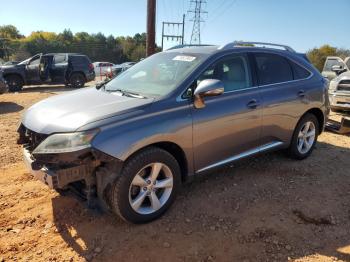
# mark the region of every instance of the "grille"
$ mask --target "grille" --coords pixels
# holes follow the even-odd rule
[[[350,93],[350,80],[344,80],[340,81],[340,82],[337,89],[340,91],[349,91]]]
[[[18,130],[19,136],[18,143],[21,144],[22,144],[31,152],[44,140],[49,136],[45,134],[43,134],[37,133],[28,129],[22,125],[21,125],[19,129]]]

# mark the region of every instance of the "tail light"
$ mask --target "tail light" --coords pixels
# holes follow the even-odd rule
[[[89,70],[94,70],[94,66],[91,62],[88,67],[89,67]]]

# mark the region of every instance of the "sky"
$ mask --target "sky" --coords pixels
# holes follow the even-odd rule
[[[289,45],[300,52],[305,52],[311,48],[327,44],[337,47],[350,49],[350,38],[349,34],[350,26],[349,14],[350,8],[350,0],[207,0],[203,7],[208,13],[203,15],[204,21],[201,25],[201,34],[202,44],[225,44],[236,40],[270,42]],[[22,34],[28,35],[33,31],[49,31],[58,33],[66,29],[71,29],[73,33],[84,31],[90,33],[102,32],[106,35],[123,36],[146,32],[146,0],[105,0],[101,1],[85,0],[42,0],[16,1],[0,0],[0,25],[11,24],[16,26]],[[185,27],[185,42],[190,43],[193,24],[190,20],[193,15],[187,12],[192,7],[189,0],[157,0],[157,19],[156,37],[157,45],[161,44],[162,21],[182,22],[182,15],[186,14]],[[165,40],[165,48],[176,45],[176,42]],[[167,33],[178,33],[177,28],[169,27]]]

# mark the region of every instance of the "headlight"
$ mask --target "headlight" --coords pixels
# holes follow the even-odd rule
[[[71,133],[63,133],[51,135],[38,145],[33,152],[33,154],[41,154],[60,153],[64,153],[78,151],[87,148],[91,147],[91,142],[98,132],[98,130],[92,130],[88,131]]]

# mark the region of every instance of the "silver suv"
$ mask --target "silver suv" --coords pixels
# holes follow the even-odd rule
[[[72,188],[84,195],[91,206],[97,204],[113,211],[125,220],[135,223],[147,222],[157,218],[167,210],[172,203],[182,183],[196,175],[208,172],[237,160],[271,150],[286,149],[292,158],[303,159],[310,155],[323,128],[328,112],[327,82],[307,60],[304,55],[298,54],[291,47],[261,43],[234,42],[221,47],[217,46],[186,47],[158,53],[138,63],[109,82],[90,88],[48,98],[34,105],[25,112],[19,130],[19,143],[24,145],[25,162],[33,174],[51,188],[59,190]]]

